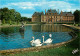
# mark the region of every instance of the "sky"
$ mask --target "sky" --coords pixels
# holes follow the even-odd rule
[[[8,7],[10,9],[14,9],[22,15],[20,16],[31,17],[32,17],[33,13],[36,12],[43,12],[41,11],[45,12],[45,8],[46,10],[50,9],[54,9],[58,10],[58,8],[60,13],[61,10],[65,12],[71,12],[69,11],[73,12],[77,9],[80,10],[80,5],[79,7],[80,3],[80,0],[0,0],[0,8]]]

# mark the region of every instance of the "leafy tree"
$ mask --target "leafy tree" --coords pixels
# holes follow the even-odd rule
[[[13,9],[10,9],[10,10],[9,14],[10,12],[9,18],[13,21],[15,21],[15,12],[17,12]]]
[[[31,19],[32,18],[23,17],[22,16],[20,21],[29,21],[30,23]]]
[[[2,23],[5,24],[5,19],[4,20],[3,18]]]
[[[2,9],[1,7],[0,12],[0,17],[1,15],[0,19],[2,20],[5,19],[5,21],[8,17],[8,13],[9,9],[8,8],[4,8]]]
[[[20,21],[21,17],[20,13],[16,12],[15,17],[15,19],[17,22]]]
[[[78,23],[79,23],[80,19],[80,10],[75,10],[77,11],[73,11],[75,12],[73,13],[75,17],[74,18],[75,22]]]
[[[11,26],[12,22],[11,19],[9,19],[9,23]]]
[[[13,9],[4,8],[0,8],[0,20],[1,20],[6,23],[10,23],[11,24],[13,22],[19,22],[21,18],[21,14],[18,12],[17,12]]]
[[[4,21],[1,23],[7,23],[11,24],[15,22],[17,22],[17,24],[20,22],[25,21],[23,22],[29,21],[30,23],[31,19],[32,18],[22,17],[21,18],[21,14],[18,12],[17,12],[13,9],[9,9],[5,7],[6,8],[0,8],[0,20]]]

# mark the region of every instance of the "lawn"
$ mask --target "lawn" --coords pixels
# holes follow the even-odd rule
[[[23,52],[25,51],[16,53],[6,54],[8,53],[4,54],[1,54],[0,56],[6,55],[7,56],[79,56],[80,51],[75,54],[72,54],[72,50],[77,49],[78,48],[79,50],[79,46],[80,42],[79,41],[80,37],[80,33],[78,32],[75,33],[79,36],[75,39],[75,40],[67,44],[60,47],[52,48],[47,49],[43,49],[39,51],[35,51],[25,52],[27,51]]]

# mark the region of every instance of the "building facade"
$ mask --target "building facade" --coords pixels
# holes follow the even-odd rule
[[[74,15],[70,12],[62,12],[62,10],[59,14],[59,10],[57,11],[54,9],[52,9],[54,10],[50,9],[46,11],[46,8],[45,10],[45,14],[42,12],[35,12],[32,16],[32,22],[42,22],[51,23],[62,22],[66,23],[65,22],[69,23],[73,23],[74,21]]]

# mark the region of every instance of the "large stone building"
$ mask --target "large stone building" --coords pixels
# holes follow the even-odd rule
[[[32,16],[32,22],[42,22],[51,23],[62,22],[67,23],[65,22],[69,23],[73,23],[74,21],[74,15],[70,12],[63,12],[62,10],[59,14],[59,9],[57,12],[54,8],[53,10],[51,9],[50,9],[46,11],[46,8],[45,10],[45,14],[42,12],[35,12]]]

